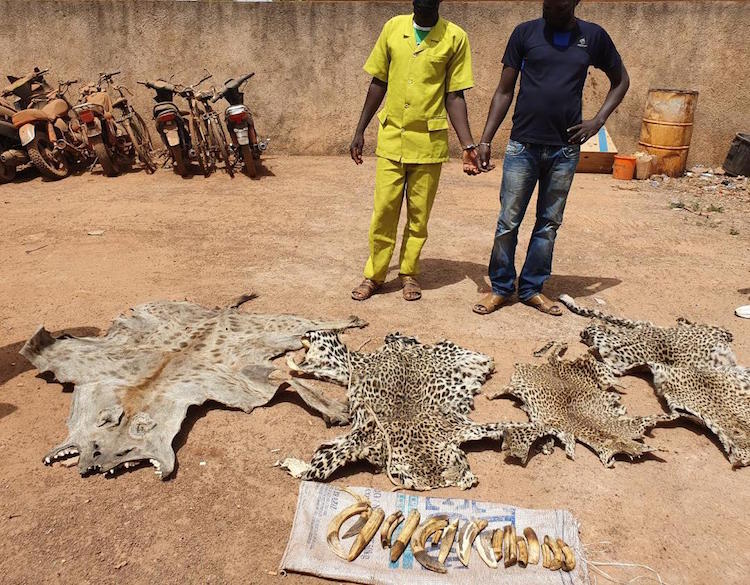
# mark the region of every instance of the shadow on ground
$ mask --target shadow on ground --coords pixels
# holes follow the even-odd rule
[[[424,290],[433,290],[459,283],[467,278],[474,282],[478,293],[489,291],[490,287],[487,275],[487,265],[473,262],[446,259],[426,258],[420,262],[421,272],[419,280]],[[553,274],[547,282],[544,291],[551,298],[555,298],[564,293],[574,297],[584,297],[600,293],[605,290],[621,284],[621,280],[615,278],[595,276],[561,275]],[[397,278],[387,284],[387,291],[400,289]],[[398,270],[398,267],[392,267],[391,270]]]

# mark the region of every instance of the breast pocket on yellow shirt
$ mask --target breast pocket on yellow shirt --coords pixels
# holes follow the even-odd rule
[[[426,80],[435,83],[435,82],[440,83],[445,79],[448,60],[448,56],[444,55],[439,55],[435,56],[431,55],[427,55],[425,61],[424,72]]]

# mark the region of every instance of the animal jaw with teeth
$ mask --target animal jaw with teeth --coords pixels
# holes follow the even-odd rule
[[[65,336],[57,340],[41,327],[20,352],[42,371],[51,371],[59,382],[75,384],[66,440],[43,458],[46,465],[74,455],[79,455],[78,469],[81,474],[100,472],[111,476],[121,469],[131,469],[146,461],[153,467],[156,478],[165,479],[174,471],[175,455],[171,445],[190,407],[211,400],[248,412],[270,400],[280,385],[269,378],[275,368],[271,359],[302,347],[301,336],[310,331],[365,326],[355,317],[339,321],[313,321],[291,315],[257,315],[239,312],[237,303],[223,309],[209,309],[187,302],[153,302],[132,309],[132,314],[118,317],[104,337],[80,338]]]

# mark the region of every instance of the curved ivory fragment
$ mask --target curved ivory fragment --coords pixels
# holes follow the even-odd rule
[[[561,550],[564,558],[563,561],[562,569],[567,572],[571,571],[575,568],[576,564],[575,556],[574,552],[570,546],[561,539],[557,538],[557,543]]]
[[[355,536],[361,532],[370,516],[372,510],[369,506],[366,511],[361,514],[357,521],[353,523],[344,533],[341,537],[344,538],[350,538]],[[350,495],[358,502],[363,502],[369,505],[369,501],[363,496],[347,488],[342,488],[342,490]]]
[[[550,568],[550,564],[553,557],[552,551],[549,546],[545,543],[543,543],[541,548],[542,556],[542,564],[544,568]]]
[[[403,553],[413,534],[420,522],[420,514],[418,510],[412,509],[408,515],[403,527],[398,536],[391,546],[390,561],[395,563]]]
[[[338,513],[329,523],[327,533],[327,542],[332,552],[344,560],[348,560],[348,555],[341,547],[339,533],[342,526],[345,521],[354,516],[362,513],[370,508],[369,503],[363,502],[357,502]]]
[[[389,548],[391,544],[392,535],[396,527],[403,521],[404,517],[402,512],[398,510],[387,517],[384,522],[381,529],[380,534],[382,548]]]
[[[526,539],[522,536],[517,536],[517,562],[520,567],[525,568],[528,563],[528,548]]]
[[[550,549],[552,553],[553,557],[550,561],[549,566],[549,570],[559,570],[563,565],[563,554],[561,548],[556,541],[551,538],[547,535],[545,535],[544,542]]]
[[[495,558],[499,561],[503,558],[503,541],[504,531],[502,528],[498,528],[493,531],[492,538],[492,542],[493,550],[495,554]]]
[[[539,541],[535,532],[532,528],[526,527],[523,532],[523,534],[527,542],[528,558],[527,564],[533,565],[538,564],[540,556],[540,548]]]
[[[442,573],[446,573],[447,569],[444,565],[428,555],[425,549],[425,546],[428,538],[435,533],[441,533],[443,529],[448,526],[448,519],[444,516],[436,516],[427,519],[420,527],[418,527],[411,538],[411,544],[413,556],[423,567],[434,572]]]
[[[352,545],[349,552],[347,559],[350,562],[356,559],[371,541],[377,532],[384,518],[385,514],[382,508],[378,507],[372,510],[366,523]]]
[[[463,525],[458,535],[458,553],[459,559],[464,566],[468,566],[470,558],[473,543],[477,536],[487,525],[487,521],[482,519],[474,519]]]
[[[517,563],[517,539],[514,525],[507,525],[504,527],[503,538],[503,549],[504,565],[506,568]]]
[[[492,546],[492,535],[489,533],[482,533],[478,539],[477,550],[480,557],[489,568],[495,569],[499,566]]]
[[[457,518],[447,526],[443,531],[438,560],[442,565],[449,555],[456,537],[456,534],[458,530],[459,521]]]

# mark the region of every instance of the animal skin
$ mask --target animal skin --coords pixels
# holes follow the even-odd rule
[[[301,347],[301,337],[310,331],[342,329],[365,326],[357,317],[337,321],[314,321],[291,315],[261,315],[240,312],[237,307],[251,297],[246,296],[226,309],[208,309],[189,302],[154,302],[135,307],[130,314],[117,317],[104,337],[53,337],[43,328],[39,329],[20,352],[40,370],[52,372],[59,382],[75,384],[71,411],[68,421],[69,434],[65,441],[50,451],[43,460],[46,464],[78,454],[79,473],[108,472],[150,461],[158,477],[165,479],[174,471],[175,455],[171,445],[189,407],[211,400],[248,412],[268,402],[280,386],[268,379],[274,368],[271,359]]]
[[[604,466],[613,467],[615,454],[624,454],[633,459],[653,450],[641,442],[645,431],[661,420],[673,418],[665,416],[628,417],[617,393],[610,389],[616,384],[610,369],[589,354],[572,361],[560,359],[566,345],[556,344],[546,364],[516,364],[509,386],[489,398],[510,394],[522,400],[522,409],[529,415],[530,423],[511,423],[506,428],[504,447],[509,449],[513,456],[527,462],[532,445],[540,439],[553,437],[542,446],[545,453],[550,453],[554,445],[554,436],[562,443],[569,458],[574,459],[576,440],[585,444],[597,453]]]
[[[462,443],[487,437],[501,439],[505,424],[477,424],[467,417],[473,407],[473,398],[494,368],[492,358],[464,349],[448,341],[425,346],[414,338],[393,334],[386,337],[384,346],[372,353],[351,352],[334,332],[318,331],[306,335],[304,342],[308,349],[302,364],[289,363],[296,373],[348,386],[349,413],[352,425],[349,433],[319,447],[309,464],[296,459],[288,459],[280,464],[296,477],[307,480],[324,480],[340,467],[358,460],[365,460],[386,471],[393,484],[412,489],[425,489],[455,485],[468,490],[478,481],[471,471],[465,453],[459,448]]]
[[[614,317],[596,310],[580,307],[570,296],[564,295],[559,298],[574,313],[596,319],[580,334],[584,343],[594,348],[603,361],[619,375],[644,368],[652,373],[657,394],[664,397],[673,416],[686,416],[703,424],[718,436],[733,466],[750,466],[750,370],[736,364],[736,357],[731,347],[732,333],[720,327],[692,323],[684,319],[679,319],[676,327],[664,328],[645,321],[635,321]]]

